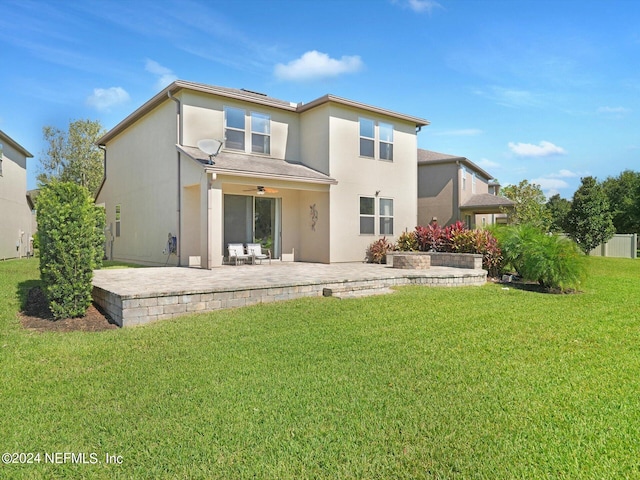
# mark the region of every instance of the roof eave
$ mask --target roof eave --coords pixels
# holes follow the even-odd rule
[[[427,126],[431,123],[428,120],[421,118],[403,114],[389,110],[355,101],[329,94],[327,94],[308,103],[299,105],[297,111],[301,113],[317,107],[324,104],[332,102],[382,115],[400,119],[414,124],[420,127]]]
[[[13,148],[23,155],[28,158],[33,158],[33,155],[17,142],[10,137],[4,132],[0,129],[0,139],[5,143],[9,144]]]

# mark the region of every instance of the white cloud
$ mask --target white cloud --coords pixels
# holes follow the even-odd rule
[[[304,53],[301,57],[286,64],[276,64],[274,71],[275,76],[282,80],[303,81],[337,76],[343,74],[356,72],[362,69],[364,64],[359,56],[343,56],[339,60],[330,58],[327,54],[315,50]]]
[[[498,163],[485,158],[482,158],[477,164],[483,168],[493,168],[501,166]]]
[[[92,95],[89,96],[86,100],[86,104],[99,110],[108,110],[113,106],[124,103],[130,100],[129,94],[121,87],[111,87],[106,89],[100,88],[95,88]]]
[[[627,114],[631,112],[631,109],[619,106],[620,107],[616,107],[605,106],[597,109],[597,113],[608,118],[615,119],[620,119],[624,118]]]
[[[145,63],[145,70],[157,76],[158,76],[155,86],[156,89],[160,90],[164,88],[170,84],[177,79],[177,77],[172,70],[168,68],[163,66],[157,62],[148,58]]]
[[[477,95],[482,96],[491,100],[500,105],[507,107],[539,107],[545,103],[543,98],[538,94],[525,90],[495,86],[491,86],[486,89],[474,89],[473,93]]]
[[[442,6],[437,2],[433,0],[409,0],[408,3],[409,8],[416,12],[420,13],[425,12],[430,13],[435,8],[442,8]]]
[[[483,133],[483,131],[479,129],[469,128],[471,129],[466,129],[452,130],[434,133],[435,136],[474,136],[479,135]]]
[[[606,107],[601,107],[597,109],[598,113],[612,114],[621,114],[630,112],[630,109],[623,107],[614,107],[604,106]]]
[[[567,153],[562,147],[557,146],[550,142],[546,141],[542,141],[537,145],[526,143],[519,143],[509,142],[508,146],[516,155],[526,157],[544,157],[554,155],[563,155]]]
[[[547,175],[548,178],[575,178],[579,176],[578,174],[566,169],[562,169],[558,172]]]
[[[404,1],[398,0],[392,0],[392,4],[400,4],[402,7],[410,9],[417,13],[431,13],[433,9],[438,8],[443,8],[441,4],[434,0],[408,0]]]

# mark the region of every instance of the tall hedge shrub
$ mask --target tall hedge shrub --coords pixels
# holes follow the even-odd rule
[[[65,182],[54,182],[42,188],[37,203],[37,218],[40,243],[40,271],[45,295],[49,302],[49,307],[55,319],[83,316],[91,303],[92,282],[93,270],[102,266],[105,221],[104,210],[94,204],[87,189],[76,184]]]

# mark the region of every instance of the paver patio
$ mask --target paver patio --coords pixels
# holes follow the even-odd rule
[[[411,284],[420,284],[428,286],[456,286],[483,285],[486,281],[487,272],[483,270],[446,267],[432,267],[426,270],[409,270],[395,269],[385,265],[358,263],[335,264],[293,263],[274,262],[257,265],[225,266],[211,270],[174,267],[156,267],[133,269],[98,270],[94,272],[93,299],[121,326],[136,325],[186,314],[310,296],[345,296],[383,293],[393,286]]]

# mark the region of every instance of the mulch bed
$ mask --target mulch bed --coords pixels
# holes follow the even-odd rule
[[[118,327],[109,316],[104,313],[97,305],[91,304],[84,317],[55,320],[52,315],[48,307],[48,303],[43,292],[40,287],[35,287],[29,290],[23,311],[18,314],[23,327],[27,329],[42,332],[49,331],[62,332],[79,331],[92,332],[113,329],[117,329]]]

